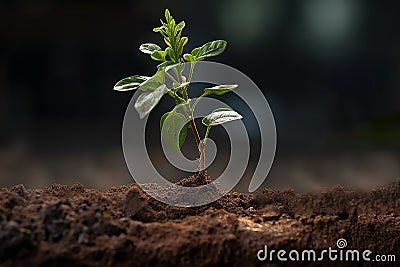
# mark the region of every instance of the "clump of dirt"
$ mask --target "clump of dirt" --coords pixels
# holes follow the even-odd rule
[[[200,186],[212,183],[213,182],[212,178],[208,175],[206,171],[202,171],[195,174],[176,183],[178,185],[186,187],[193,187]]]
[[[150,202],[150,206],[154,203],[158,205],[159,202],[171,204],[173,206],[189,207],[194,206],[201,206],[203,201],[211,202],[222,197],[226,193],[219,189],[217,182],[212,183],[213,181],[205,171],[202,171],[180,181],[175,184],[159,185],[155,183],[142,184],[140,185],[149,195],[158,200],[158,202]],[[133,197],[132,200],[134,202],[137,197]],[[141,206],[141,204],[137,204],[136,206]],[[138,192],[137,194],[142,194]]]
[[[310,195],[297,193],[292,190],[276,190],[268,189],[255,194],[228,193],[217,201],[208,205],[194,208],[182,208],[166,205],[150,197],[136,184],[111,189],[106,192],[85,188],[80,184],[69,186],[55,184],[49,188],[39,189],[25,189],[22,184],[9,189],[3,188],[0,192],[0,266],[215,266],[258,266],[265,263],[257,260],[257,252],[266,245],[271,249],[314,249],[318,251],[330,247],[335,248],[338,238],[345,238],[349,248],[361,250],[369,249],[376,254],[395,254],[400,261],[400,181],[389,186],[365,193],[347,191],[338,186],[320,194]],[[207,182],[205,172],[179,182],[181,186],[193,186]]]

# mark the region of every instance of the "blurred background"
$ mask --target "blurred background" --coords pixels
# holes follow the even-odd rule
[[[347,189],[361,190],[386,185],[400,177],[400,1],[346,0],[305,0],[301,1],[273,0],[167,1],[146,1],[0,0],[0,187],[8,187],[21,182],[32,189],[56,183],[71,184],[78,181],[89,187],[104,189],[132,182],[122,154],[121,141],[121,129],[124,112],[132,94],[112,91],[113,85],[121,78],[135,74],[147,75],[153,73],[157,64],[137,49],[142,42],[162,43],[160,36],[152,32],[152,28],[157,26],[165,8],[169,8],[176,20],[186,22],[185,35],[189,37],[186,51],[215,39],[226,39],[229,47],[220,57],[210,59],[233,66],[247,74],[263,91],[274,113],[278,136],[278,144],[275,162],[264,186],[275,188],[291,187],[301,191],[316,190],[339,183]],[[178,179],[180,174],[170,170],[169,175]]]

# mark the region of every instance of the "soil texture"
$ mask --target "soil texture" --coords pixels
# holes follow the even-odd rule
[[[269,189],[254,194],[228,193],[217,201],[209,205],[193,208],[174,207],[162,203],[146,195],[137,184],[112,188],[106,192],[85,188],[80,183],[70,186],[55,184],[48,188],[38,189],[27,189],[22,185],[0,189],[0,266],[187,266],[271,266],[284,264],[275,258],[271,261],[258,261],[257,252],[267,246],[269,250],[313,249],[317,251],[336,247],[337,239],[344,238],[347,242],[346,249],[371,250],[375,254],[396,254],[396,261],[400,263],[400,181],[386,187],[367,192],[351,192],[337,186],[319,194],[299,194],[290,189],[280,191]],[[202,172],[178,183],[184,186],[191,186],[211,182],[210,178]],[[323,265],[336,264],[326,260]]]

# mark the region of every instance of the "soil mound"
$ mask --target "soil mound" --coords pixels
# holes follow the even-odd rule
[[[266,245],[271,249],[312,249],[319,250],[336,247],[336,241],[340,238],[346,239],[349,249],[370,250],[377,254],[394,254],[400,262],[400,181],[387,187],[364,193],[346,191],[339,186],[317,195],[298,194],[291,189],[281,191],[268,189],[256,194],[245,194],[230,192],[214,203],[196,208],[180,208],[166,205],[148,196],[135,184],[113,188],[106,192],[84,188],[80,183],[70,186],[55,184],[49,188],[28,190],[21,184],[10,189],[4,188],[0,190],[0,266],[229,266],[259,266],[267,263],[258,261],[256,253]],[[193,186],[204,180],[206,174],[200,174],[179,182],[182,186]]]

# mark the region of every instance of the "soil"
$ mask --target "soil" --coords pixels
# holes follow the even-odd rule
[[[245,266],[278,265],[282,262],[262,262],[257,259],[257,252],[267,244],[269,250],[313,249],[320,251],[329,247],[336,248],[336,242],[340,237],[347,240],[347,249],[370,250],[375,254],[394,254],[400,262],[400,181],[386,187],[368,192],[349,192],[337,186],[319,194],[298,194],[291,189],[281,191],[269,189],[253,194],[231,192],[212,204],[194,208],[180,208],[166,205],[149,197],[135,184],[113,188],[105,192],[94,189],[86,189],[80,183],[70,186],[55,184],[48,188],[27,190],[23,185],[0,189],[0,266]],[[185,187],[211,181],[203,172],[178,183]],[[324,265],[334,264],[339,262],[325,262]]]

